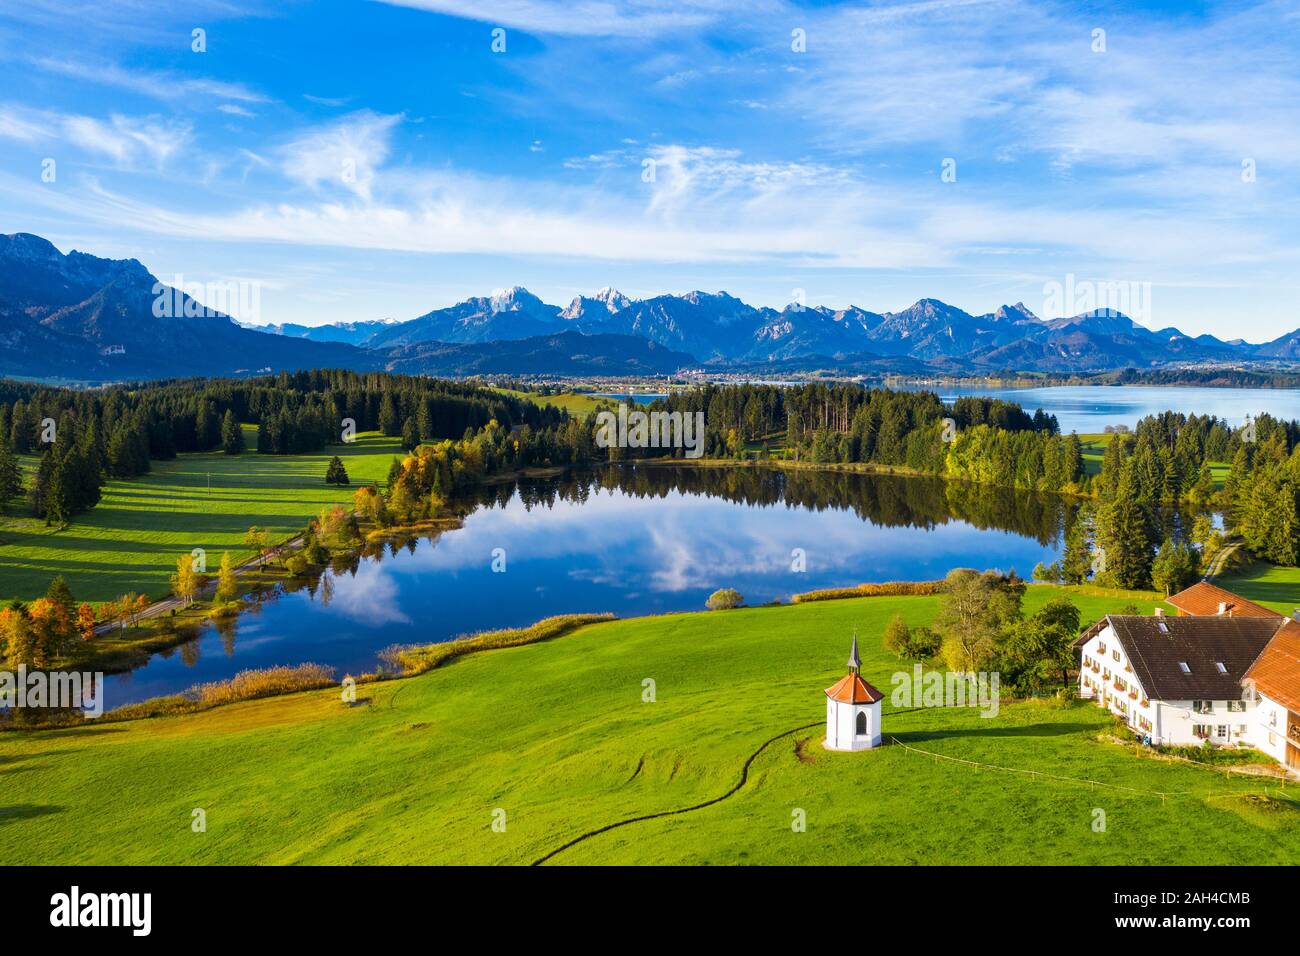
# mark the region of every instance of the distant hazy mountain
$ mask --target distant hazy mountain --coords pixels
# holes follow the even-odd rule
[[[1002,371],[1073,373],[1197,364],[1228,365],[1300,363],[1300,329],[1262,345],[1185,334],[1173,327],[1151,330],[1110,309],[1043,321],[1020,302],[977,315],[929,297],[897,312],[873,312],[857,306],[836,310],[793,303],[781,309],[752,306],[725,292],[668,294],[637,301],[611,288],[576,297],[562,309],[517,286],[433,310],[407,321],[369,320],[321,325],[242,326],[158,282],[139,261],[103,259],[76,251],[65,255],[41,237],[21,233],[0,238],[0,374],[94,381],[334,366],[362,369],[385,367],[434,374],[647,374],[703,365],[717,370],[954,373]],[[171,298],[172,310],[156,315],[159,292]]]
[[[383,363],[385,369],[396,372],[451,376],[479,374],[532,374],[626,376],[670,374],[695,364],[692,356],[671,350],[639,336],[607,334],[584,335],[574,330],[544,336],[479,343],[423,343],[401,347],[388,354]]]
[[[607,316],[580,321],[577,325],[582,332],[639,335],[671,348],[687,352],[704,361],[732,358],[746,353],[771,310],[755,308],[724,292],[713,294],[696,291],[679,295],[663,295],[635,302]]]
[[[397,324],[396,319],[343,322],[313,326],[290,323],[257,326],[241,323],[243,327],[275,334],[321,342],[338,342],[362,347],[373,337]]]
[[[1270,342],[1254,348],[1254,352],[1257,357],[1267,359],[1277,359],[1295,361],[1300,361],[1300,328]]]
[[[393,325],[377,333],[366,342],[367,347],[372,348],[428,342],[463,343],[521,339],[542,335],[562,329],[559,308],[545,303],[522,287],[515,287],[484,297],[474,297],[450,307],[432,311],[409,321]]]

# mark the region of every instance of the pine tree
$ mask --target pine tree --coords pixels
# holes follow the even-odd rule
[[[407,417],[403,425],[401,446],[404,450],[409,452],[414,450],[420,445],[420,434],[414,418]]]
[[[10,443],[15,453],[20,455],[30,453],[32,449],[32,441],[33,435],[30,420],[27,414],[27,406],[19,399],[14,406],[10,430]]]
[[[228,409],[223,418],[221,429],[221,438],[223,452],[228,455],[238,455],[244,451],[245,445],[242,430],[232,411]]]
[[[328,465],[325,480],[326,484],[349,485],[349,478],[342,460],[337,456],[333,456]]]
[[[392,437],[399,435],[401,425],[396,407],[391,393],[385,392],[382,401],[379,414],[379,423],[380,429],[385,436]]]
[[[9,440],[9,436],[0,429],[0,512],[4,511],[9,501],[20,496],[22,492],[22,475],[20,465]]]
[[[45,598],[60,605],[68,612],[69,616],[75,615],[76,603],[72,593],[63,575],[56,575],[48,586]]]
[[[1121,493],[1120,497],[1099,511],[1097,540],[1104,557],[1104,579],[1119,588],[1142,590],[1150,588],[1153,553],[1149,517],[1144,506],[1132,498]]]
[[[1093,559],[1091,545],[1091,541],[1094,530],[1094,508],[1086,503],[1079,507],[1065,536],[1063,553],[1060,563],[1061,576],[1066,584],[1081,584],[1087,581],[1091,572]]]
[[[220,440],[220,420],[218,419],[215,405],[211,399],[207,397],[200,399],[195,418],[195,431],[198,450],[205,451],[216,447]]]

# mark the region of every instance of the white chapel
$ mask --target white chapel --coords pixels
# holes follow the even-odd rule
[[[884,694],[861,677],[857,636],[855,631],[848,666],[848,674],[825,692],[827,699],[825,747],[830,750],[857,751],[878,747],[881,742],[881,704]]]

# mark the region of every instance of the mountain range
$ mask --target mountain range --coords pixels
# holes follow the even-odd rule
[[[1196,365],[1283,365],[1300,362],[1300,329],[1263,345],[1186,334],[1172,327],[1152,331],[1111,309],[1043,321],[1020,302],[977,315],[928,297],[897,313],[791,304],[781,309],[752,306],[726,293],[691,292],[633,299],[609,287],[557,307],[518,287],[470,298],[405,321],[373,320],[317,325],[245,326],[160,282],[138,260],[111,260],[75,251],[65,254],[40,236],[19,233],[0,237],[0,375],[95,382],[192,375],[228,375],[311,367],[378,369],[449,376],[479,374],[598,376],[670,374],[683,369],[748,373],[832,370],[844,374],[986,374],[996,371],[1074,373]]]

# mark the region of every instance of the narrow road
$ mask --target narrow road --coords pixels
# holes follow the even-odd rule
[[[136,622],[166,614],[186,606],[184,601],[177,597],[172,596],[152,604],[136,616]],[[271,561],[271,557],[259,555],[234,568],[235,575],[264,566]],[[124,627],[124,622],[119,620],[96,625],[95,634],[99,635]],[[301,535],[278,546],[281,556],[286,551],[299,548],[303,540]],[[215,593],[218,582],[212,580],[200,593],[199,597]]]
[[[1224,565],[1231,555],[1237,551],[1241,545],[1241,541],[1235,541],[1230,544],[1226,545],[1219,553],[1215,555],[1207,569],[1204,580],[1208,581],[1222,573]]]

